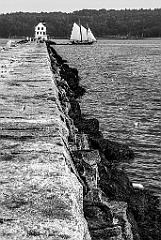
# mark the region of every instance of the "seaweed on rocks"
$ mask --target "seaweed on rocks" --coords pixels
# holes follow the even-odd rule
[[[111,200],[124,201],[126,202],[129,201],[130,196],[133,190],[132,185],[129,180],[127,176],[124,171],[125,170],[118,170],[115,165],[109,166],[106,165],[106,166],[101,162],[98,167],[99,168],[99,172],[100,178],[99,185],[102,190]]]
[[[81,132],[89,134],[93,132],[98,132],[99,130],[99,121],[95,118],[89,119],[81,118],[80,121],[75,122],[77,129],[78,127],[79,132]]]
[[[133,151],[126,144],[115,142],[105,138],[99,128],[99,121],[95,118],[86,118],[81,111],[80,105],[77,99],[82,97],[86,91],[84,87],[80,85],[80,78],[78,74],[78,70],[70,67],[67,63],[55,50],[48,42],[47,47],[51,61],[53,73],[59,73],[60,79],[56,81],[59,91],[59,99],[62,105],[63,110],[66,115],[66,121],[70,134],[69,139],[72,144],[71,149],[72,159],[84,187],[84,202],[83,200],[84,215],[87,221],[92,240],[157,240],[161,239],[161,212],[159,209],[159,200],[154,194],[146,189],[135,189],[126,172],[121,166],[123,162],[129,163],[133,160],[135,156]]]
[[[141,240],[157,240],[161,239],[161,212],[159,209],[159,199],[150,191],[145,189],[143,190],[134,190],[131,195],[130,197],[129,204],[129,208],[133,215],[138,225],[139,236],[140,235],[141,236]]]
[[[105,157],[104,162],[105,166],[107,161],[108,163],[109,161],[117,164],[118,163],[121,161],[126,161],[135,159],[134,158],[134,153],[127,145],[118,143],[118,142],[111,141],[107,139],[104,139],[103,135],[98,131],[97,131],[93,134],[91,134],[89,138],[90,140],[91,147],[98,149],[103,153]]]
[[[70,101],[70,108],[68,113],[70,117],[74,120],[74,123],[79,122],[81,119],[81,111],[80,106],[78,102],[79,101],[72,101],[74,100]]]

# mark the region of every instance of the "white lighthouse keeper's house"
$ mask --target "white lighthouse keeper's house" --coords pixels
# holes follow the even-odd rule
[[[47,40],[46,28],[45,23],[40,22],[35,28],[35,39]]]

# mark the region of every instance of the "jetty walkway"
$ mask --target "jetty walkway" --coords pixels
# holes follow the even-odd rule
[[[53,76],[50,66],[49,57],[45,43],[26,43],[2,52],[1,51],[0,80],[0,184],[0,240],[25,240],[29,239],[58,240],[66,239],[77,240],[86,240],[90,239],[87,224],[83,214],[83,188],[75,175],[70,168],[71,157],[67,147],[67,142],[69,131],[66,125],[65,117],[58,99],[58,90],[55,84],[56,75]]]

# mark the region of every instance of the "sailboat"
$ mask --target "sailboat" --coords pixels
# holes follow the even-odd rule
[[[74,22],[70,38],[70,42],[73,44],[92,44],[97,41],[92,32],[90,28],[88,27],[87,29],[80,24],[79,25],[75,23]]]

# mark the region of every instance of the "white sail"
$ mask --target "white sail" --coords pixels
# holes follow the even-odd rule
[[[87,41],[88,40],[87,35],[87,29],[85,28],[81,25],[81,29],[80,29],[82,36],[82,41]]]
[[[73,26],[70,39],[72,41],[81,41],[80,27],[75,23],[74,22]]]
[[[97,41],[90,29],[91,28],[88,28],[87,33],[87,37],[88,41],[93,42],[93,41]]]

